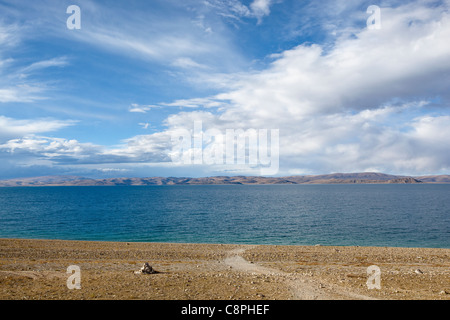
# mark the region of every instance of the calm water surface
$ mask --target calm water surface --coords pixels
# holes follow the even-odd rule
[[[450,248],[450,185],[255,185],[251,186],[235,185],[225,186],[214,185],[208,186],[90,187],[0,188],[0,238],[19,238],[118,241],[216,243],[279,244],[290,245],[346,245]]]

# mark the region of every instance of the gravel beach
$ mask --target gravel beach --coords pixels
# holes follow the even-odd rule
[[[0,239],[0,300],[123,300],[143,299],[158,300],[369,300],[373,299],[390,300],[450,300],[450,249],[371,247],[287,246],[247,245],[90,242],[78,241]],[[79,266],[81,289],[69,289],[67,283],[72,274],[67,273],[68,266]],[[369,289],[368,282],[373,283],[367,269],[374,264],[381,271],[379,289]],[[146,274],[139,272],[145,262],[149,264],[156,273]]]

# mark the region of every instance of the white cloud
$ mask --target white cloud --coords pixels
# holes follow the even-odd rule
[[[270,7],[272,3],[272,0],[254,0],[250,5],[250,7],[254,16],[258,19],[259,23],[261,22],[262,17],[267,16],[270,14]]]
[[[184,69],[209,69],[209,67],[205,65],[198,63],[194,61],[190,58],[186,57],[182,57],[175,60],[172,64],[174,66]]]
[[[16,24],[11,24],[7,25],[2,23],[2,21],[0,21],[0,45],[2,49],[4,49],[8,47],[12,47],[16,45],[20,42],[22,31],[23,31],[21,27]]]
[[[57,57],[52,59],[40,61],[33,63],[30,65],[21,69],[19,73],[28,73],[47,68],[54,67],[62,67],[67,65],[68,61],[67,57]]]
[[[139,123],[140,126],[145,130],[146,130],[150,127],[150,123]]]
[[[103,173],[111,173],[122,172],[122,173],[130,171],[128,169],[114,168],[97,168],[99,169],[95,169]]]
[[[303,44],[272,57],[273,63],[265,70],[228,76],[222,93],[213,96],[179,100],[159,104],[158,107],[181,107],[194,109],[170,115],[165,122],[167,130],[149,135],[140,135],[124,140],[121,145],[110,148],[61,139],[30,136],[25,139],[11,140],[1,146],[4,150],[27,151],[60,164],[75,163],[170,163],[171,135],[184,129],[191,130],[195,121],[202,121],[204,130],[214,128],[223,132],[227,129],[280,129],[280,151],[281,163],[280,174],[292,172],[379,171],[401,174],[410,174],[426,172],[439,172],[450,169],[450,152],[447,140],[450,135],[450,119],[448,115],[450,79],[448,75],[450,71],[450,19],[447,4],[440,7],[427,7],[425,2],[420,1],[392,8],[383,8],[382,30],[368,30],[364,27],[352,35],[342,35],[329,47]],[[153,45],[127,39],[124,31],[115,45],[112,38],[91,38],[109,42],[114,46],[127,46],[150,56],[164,53],[165,49],[155,53]],[[179,55],[170,55],[170,61],[178,61],[180,66],[194,67],[196,60],[185,54],[189,48],[178,50]],[[259,8],[262,16],[270,14],[270,2],[254,1],[252,9]],[[147,112],[156,106],[132,104],[129,111],[143,113]],[[230,1],[234,14],[251,15],[236,1]],[[442,101],[439,110],[431,109],[431,102],[437,97]],[[217,81],[222,82],[222,73]]]
[[[168,59],[172,59],[181,55],[192,55],[205,54],[213,49],[211,46],[203,42],[196,41],[191,35],[186,34],[182,36],[167,34],[165,36],[155,35],[157,37],[149,40],[148,35],[130,34],[126,33],[122,28],[115,30],[111,28],[100,28],[93,31],[87,31],[77,39],[81,41],[85,41],[97,46],[101,45],[104,48],[111,48],[111,50],[117,50],[128,55],[141,57],[148,60],[155,60],[164,61]]]
[[[44,69],[52,67],[65,67],[68,63],[68,58],[63,56],[45,60],[34,62],[26,66],[18,66],[20,59],[12,58],[14,50],[18,47],[29,28],[13,24],[4,26],[0,20],[0,103],[19,102],[29,103],[47,98],[43,95],[50,87],[46,81],[41,79],[40,81],[33,80],[33,81],[26,79],[30,74],[41,75]],[[3,58],[4,55],[8,58]]]
[[[450,19],[447,11],[442,8],[428,7],[415,3],[393,8],[383,8],[383,25],[381,30],[362,29],[352,37],[340,37],[331,49],[326,50],[318,45],[301,45],[274,57],[272,65],[266,70],[236,76],[232,89],[212,97],[173,102],[180,105],[205,108],[209,105],[217,106],[221,112],[217,114],[202,112],[183,112],[168,118],[167,123],[170,131],[176,128],[190,128],[195,120],[201,119],[207,128],[216,128],[223,131],[227,128],[253,128],[280,129],[281,156],[286,172],[291,169],[316,172],[380,170],[395,173],[414,173],[445,170],[450,164],[449,144],[444,142],[450,126],[450,119],[446,116],[434,115],[427,108],[430,101],[438,97],[443,101],[442,112],[447,112],[450,101],[448,90],[450,80],[447,75],[450,71]]]
[[[138,136],[124,140],[122,144],[115,147],[109,147],[88,143],[83,143],[73,139],[69,139],[41,136],[33,134],[26,135],[20,138],[12,139],[0,145],[0,150],[9,153],[11,157],[17,156],[21,159],[31,157],[40,161],[45,160],[57,165],[75,165],[106,164],[110,163],[119,164],[131,164],[169,162],[168,150],[172,147],[170,137],[167,133],[154,133],[156,134]]]
[[[0,99],[0,103],[15,102],[32,102],[41,99],[41,94],[45,89],[45,84],[34,83],[23,81],[23,72],[12,69],[16,60],[11,57],[10,50],[16,47],[21,41],[24,28],[14,24],[8,25],[4,25],[0,20]]]
[[[96,19],[91,19],[87,22],[88,26],[69,35],[75,40],[115,54],[119,54],[126,57],[169,66],[183,71],[187,69],[225,69],[233,67],[245,59],[233,49],[230,37],[226,32],[212,32],[213,25],[220,25],[220,21],[205,23],[206,18],[202,13],[204,7],[203,3],[167,1],[161,9],[144,11],[133,8],[126,10],[117,10],[91,2],[89,7],[82,9],[85,15],[95,15]]]
[[[211,97],[207,98],[203,98],[183,99],[177,100],[173,102],[169,103],[162,103],[160,104],[161,106],[172,107],[195,108],[216,108],[224,105],[224,103],[219,99],[215,97]]]
[[[30,119],[20,120],[2,116],[0,116],[0,142],[4,141],[8,139],[16,138],[38,133],[53,132],[61,129],[66,127],[74,125],[77,121],[69,120],[39,119]]]
[[[134,113],[145,113],[151,110],[152,109],[156,108],[160,108],[160,106],[152,105],[144,105],[134,104],[133,102],[129,108],[129,112]]]
[[[25,86],[20,86],[10,87],[4,88],[0,88],[0,103],[13,102],[32,102],[41,99],[40,96],[35,94],[43,91],[41,88],[29,86]]]
[[[398,108],[386,109],[379,113],[365,110],[355,114],[346,114],[324,115],[301,123],[301,129],[282,140],[281,151],[285,160],[297,169],[310,170],[316,172],[334,172],[377,171],[401,174],[415,174],[423,172],[438,172],[449,168],[450,149],[443,141],[443,137],[450,133],[448,129],[450,122],[448,116],[434,117],[425,116],[407,121],[401,121],[398,112],[407,114],[413,110]],[[393,116],[397,126],[386,125],[385,118]]]
[[[18,139],[13,139],[0,146],[0,148],[10,150],[11,153],[22,152],[33,153],[48,157],[49,158],[55,158],[64,155],[80,155],[82,150],[83,150],[82,145],[75,140],[68,140],[60,138],[55,138],[31,135],[28,135]]]
[[[260,24],[263,17],[270,15],[270,8],[273,4],[274,0],[253,0],[249,6],[244,5],[241,1],[237,0],[210,0],[205,2],[205,3],[213,8],[216,13],[231,19],[238,20],[241,18],[256,18]]]

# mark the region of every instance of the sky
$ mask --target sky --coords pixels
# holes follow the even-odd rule
[[[117,0],[53,1],[0,0],[0,179],[53,175],[74,175],[94,178],[170,176],[198,177],[224,175],[272,175],[279,176],[353,172],[378,172],[413,176],[450,173],[450,0],[380,1],[343,0],[329,1],[285,0]]]

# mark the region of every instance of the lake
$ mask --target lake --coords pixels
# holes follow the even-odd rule
[[[143,242],[208,243],[303,245],[374,246],[450,248],[450,185],[440,184],[359,184],[341,185],[197,185],[122,187],[62,187],[0,188],[0,238],[18,238]]]

